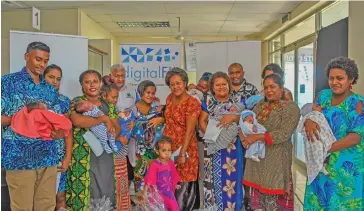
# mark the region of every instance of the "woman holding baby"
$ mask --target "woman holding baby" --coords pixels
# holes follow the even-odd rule
[[[133,129],[131,133],[131,138],[135,140],[135,149],[128,149],[135,152],[136,160],[135,158],[134,177],[135,191],[142,191],[144,183],[144,178],[147,172],[149,165],[153,160],[157,158],[157,155],[154,149],[156,143],[162,136],[164,125],[165,120],[162,114],[162,107],[154,106],[153,103],[155,99],[155,96],[157,89],[156,85],[152,81],[146,80],[141,82],[138,86],[137,91],[141,99],[137,102],[130,109],[135,118]]]
[[[60,176],[56,198],[56,211],[62,208],[66,208],[66,172],[71,161],[72,153],[72,147],[73,141],[71,134],[63,139],[55,140],[57,144],[57,155],[62,165],[58,168],[58,172],[62,175]],[[70,118],[68,114],[71,102],[69,98],[59,93],[61,82],[63,75],[62,69],[58,66],[53,64],[47,67],[43,73],[45,80],[56,88],[58,95],[58,102],[56,106],[55,104],[55,109],[58,113],[63,114],[68,118]]]
[[[355,62],[349,58],[339,57],[330,61],[326,68],[326,72],[330,89],[321,90],[314,102],[324,115],[328,122],[337,141],[333,143],[329,150],[330,156],[329,162],[326,168],[329,174],[328,176],[320,172],[311,184],[306,186],[304,205],[304,210],[326,210],[330,211],[343,210],[359,211],[364,209],[364,144],[363,140],[364,134],[364,130],[363,97],[353,92],[351,87],[358,81],[358,68]],[[305,120],[305,128],[308,139],[314,142],[320,129],[319,125],[310,120]]]
[[[67,204],[70,210],[81,210],[88,209],[89,204],[91,199],[100,199],[105,196],[115,205],[115,187],[113,154],[109,154],[104,151],[100,156],[96,156],[92,151],[88,142],[90,138],[86,133],[90,133],[90,128],[103,123],[107,126],[108,131],[117,137],[120,132],[120,127],[117,121],[117,114],[114,105],[105,101],[100,97],[101,79],[101,74],[94,70],[87,70],[80,75],[79,80],[84,95],[73,99],[72,104],[82,101],[87,101],[98,107],[104,115],[97,117],[84,116],[71,108],[70,118],[74,126],[74,141],[72,158],[70,167],[68,172],[67,191]],[[88,140],[84,139],[88,136]]]
[[[297,126],[300,116],[299,109],[295,102],[285,99],[283,80],[279,74],[272,74],[265,77],[263,82],[265,99],[257,104],[252,111],[256,114],[258,123],[262,125],[268,132],[248,135],[241,135],[241,137],[244,148],[247,148],[258,141],[265,143],[265,157],[258,162],[251,159],[247,159],[245,168],[243,184],[251,188],[258,190],[260,195],[260,206],[264,211],[278,210],[279,205],[277,200],[278,196],[288,195],[290,192],[290,180],[292,160],[292,148],[291,137]]]
[[[217,72],[212,75],[209,81],[209,88],[211,93],[202,104],[202,111],[199,120],[200,130],[205,133],[208,126],[212,121],[221,122],[217,125],[224,127],[221,131],[215,143],[207,142],[205,138],[204,166],[205,170],[204,175],[204,208],[212,208],[218,210],[229,210],[240,211],[242,207],[243,193],[243,187],[242,183],[243,175],[243,152],[241,143],[238,136],[240,114],[244,107],[239,102],[235,102],[231,95],[233,89],[229,78],[227,74],[222,72]]]

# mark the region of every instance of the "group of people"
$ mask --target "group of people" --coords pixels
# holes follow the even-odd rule
[[[48,65],[50,50],[46,43],[34,42],[29,44],[25,54],[26,66],[18,72],[3,76],[1,80],[2,167],[5,171],[11,202],[11,210],[89,210],[91,204],[98,200],[105,200],[118,211],[131,210],[133,202],[138,206],[148,206],[148,194],[155,188],[163,200],[163,209],[173,211],[180,210],[187,211],[201,208],[221,211],[259,210],[293,210],[292,155],[291,138],[299,124],[301,113],[290,91],[284,87],[283,70],[276,64],[269,64],[263,69],[262,78],[264,88],[260,91],[245,79],[243,66],[238,63],[231,64],[226,72],[204,73],[197,85],[189,84],[188,75],[183,69],[173,68],[166,73],[165,82],[171,91],[163,105],[156,96],[157,86],[151,81],[142,81],[135,90],[125,81],[125,68],[119,64],[111,66],[109,75],[103,77],[96,70],[86,70],[79,77],[83,95],[72,100],[59,93],[62,77],[62,69],[55,65]],[[364,197],[363,179],[364,175],[363,154],[364,116],[362,112],[363,97],[350,91],[358,79],[358,68],[353,60],[339,57],[329,62],[326,70],[330,89],[321,90],[313,102],[313,112],[322,112],[336,140],[327,150],[330,157],[325,166],[329,174],[321,172],[307,185],[304,207],[308,210],[362,210]],[[46,110],[59,115],[73,124],[73,129],[46,124],[37,119],[39,125],[46,127],[50,138],[27,136],[31,133],[20,134],[14,131],[18,119],[12,118],[22,112],[24,119],[31,113],[34,117],[39,110]],[[309,118],[302,119],[307,142],[318,140],[320,132],[320,124]],[[129,190],[132,183],[138,196],[131,200]],[[216,137],[208,137],[211,128],[220,131]],[[47,112],[41,111],[43,116],[51,118]],[[44,106],[29,107],[39,102]],[[34,131],[31,127],[23,129]]]

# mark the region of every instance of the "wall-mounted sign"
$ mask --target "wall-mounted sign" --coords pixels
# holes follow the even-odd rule
[[[40,10],[34,7],[32,9],[32,27],[36,29],[40,30]]]

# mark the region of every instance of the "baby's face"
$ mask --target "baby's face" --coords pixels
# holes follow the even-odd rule
[[[39,103],[38,107],[39,105],[39,109],[44,110],[48,110],[48,106],[47,105],[43,103]]]
[[[244,122],[247,122],[253,124],[254,122],[253,115],[249,115],[244,118]]]
[[[92,110],[93,106],[94,106],[91,102],[87,101],[85,101],[81,102],[78,106],[78,110],[82,112]]]
[[[196,85],[194,84],[189,84],[187,88],[188,92],[189,91],[193,89],[196,89]]]

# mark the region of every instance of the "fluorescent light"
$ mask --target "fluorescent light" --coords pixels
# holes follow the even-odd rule
[[[123,28],[149,28],[166,27],[170,27],[170,26],[169,22],[161,22],[154,21],[150,22],[117,22],[118,25]]]

